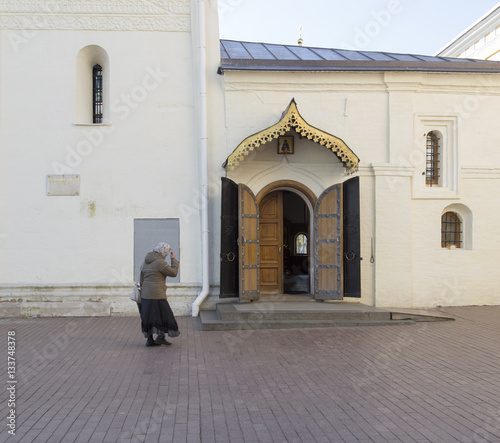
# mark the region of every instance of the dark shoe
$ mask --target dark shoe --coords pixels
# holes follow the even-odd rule
[[[166,339],[162,337],[158,337],[155,341],[156,344],[163,345],[167,345],[167,346],[171,345],[171,343],[165,340]]]
[[[147,347],[152,346],[159,346],[160,344],[155,342],[152,337],[148,337],[146,344]]]

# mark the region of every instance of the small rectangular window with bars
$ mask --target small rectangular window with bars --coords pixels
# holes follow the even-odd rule
[[[439,137],[432,131],[427,134],[426,141],[426,185],[431,187],[439,185],[439,164],[440,162],[439,157],[440,153],[439,144]]]
[[[95,65],[93,68],[93,123],[102,123],[103,115],[103,90],[102,67],[99,65]]]

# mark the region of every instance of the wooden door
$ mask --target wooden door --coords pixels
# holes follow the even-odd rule
[[[239,297],[239,278],[238,225],[238,185],[228,178],[222,177],[221,196],[221,242],[220,265],[220,298]]]
[[[283,258],[282,249],[283,227],[283,193],[280,191],[275,191],[264,197],[259,206],[259,242],[260,264],[260,291],[268,293],[279,293],[283,292]]]
[[[314,293],[315,299],[332,300],[342,300],[342,284],[341,261],[342,254],[341,235],[341,185],[337,184],[325,190],[318,200],[315,209],[314,219],[315,245],[315,288]]]
[[[240,274],[239,295],[241,300],[254,300],[259,298],[259,238],[258,207],[256,198],[250,189],[246,185],[239,184],[239,252]]]

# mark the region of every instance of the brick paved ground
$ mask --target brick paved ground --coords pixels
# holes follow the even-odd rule
[[[145,348],[138,317],[24,319],[0,319],[0,333],[4,343],[0,369],[5,387],[7,378],[7,334],[10,329],[16,331],[16,437],[7,435],[7,392],[4,387],[0,394],[3,421],[0,441],[45,442],[422,442],[500,442],[500,307],[468,307],[464,308],[445,308],[440,311],[457,318],[454,322],[421,323],[411,326],[360,327],[296,330],[201,332],[198,319],[178,318],[182,334],[171,347]]]

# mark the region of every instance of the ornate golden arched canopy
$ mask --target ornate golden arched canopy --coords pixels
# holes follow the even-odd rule
[[[292,128],[298,133],[308,139],[325,147],[333,152],[345,165],[349,172],[353,172],[357,170],[359,159],[349,147],[340,139],[310,125],[301,117],[294,99],[292,99],[285,114],[279,122],[243,140],[227,159],[225,165],[229,170],[233,170],[247,155],[260,145],[273,140],[285,134]]]

